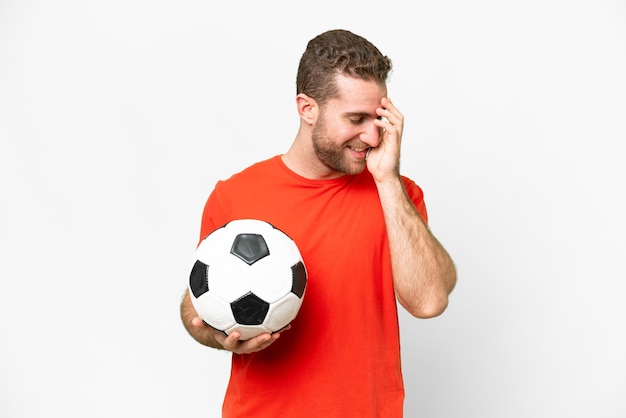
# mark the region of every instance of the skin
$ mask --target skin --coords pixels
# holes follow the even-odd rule
[[[451,258],[426,225],[408,197],[402,183],[399,170],[400,154],[404,117],[387,96],[386,84],[340,75],[336,75],[339,95],[321,106],[312,98],[304,94],[296,95],[297,110],[300,117],[300,127],[290,149],[282,157],[285,164],[293,171],[304,177],[321,180],[359,173],[366,169],[372,174],[379,194],[389,240],[394,286],[399,303],[415,317],[428,318],[440,315],[448,306],[448,296],[456,284],[456,271]],[[181,315],[186,328],[194,338],[202,344],[239,353],[250,353],[264,349],[278,339],[285,330],[272,334],[263,334],[245,341],[239,341],[239,334],[234,332],[228,337],[210,328],[197,316],[187,292],[181,304]]]

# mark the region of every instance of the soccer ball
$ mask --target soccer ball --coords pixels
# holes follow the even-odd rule
[[[307,283],[307,272],[300,252],[295,242],[288,236],[265,221],[253,219],[234,220],[215,230],[202,240],[195,253],[195,262],[190,272],[189,287],[192,303],[198,314],[209,326],[228,335],[234,331],[240,332],[240,340],[246,340],[262,333],[279,331],[290,323],[296,316],[302,303]]]

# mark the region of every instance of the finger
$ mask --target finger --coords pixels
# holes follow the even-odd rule
[[[397,125],[399,121],[398,117],[393,114],[390,110],[381,108],[377,108],[377,113],[378,117],[376,118],[375,123],[379,128],[387,130],[391,128],[393,125]]]
[[[273,335],[282,333],[282,332],[290,330],[292,326],[291,323],[289,324],[272,334]]]
[[[386,97],[381,100],[382,107],[392,113],[399,113],[398,110],[392,102],[390,98]]]
[[[277,334],[264,333],[257,336],[249,339],[245,341],[240,341],[234,350],[231,351],[240,354],[256,352],[262,350],[266,348],[278,338]]]
[[[384,97],[386,98],[381,99],[381,110],[378,114],[385,117],[390,120],[390,122],[397,124],[403,121],[403,114],[399,111],[388,97]]]
[[[197,316],[192,319],[192,325],[195,327],[204,328],[209,326],[199,317]]]
[[[386,130],[390,128],[392,124],[388,117],[384,115],[380,114],[381,113],[377,111],[379,114],[378,119],[377,117],[374,121],[375,125],[380,129],[381,129],[381,133]]]
[[[379,117],[381,118],[375,120],[374,124],[378,127],[379,131],[380,140],[384,140],[389,134],[399,133],[398,132],[399,125],[393,123],[393,121],[388,118],[384,116]]]
[[[240,333],[235,331],[226,336],[222,333],[216,333],[215,338],[225,349],[230,351],[234,351],[239,343]]]

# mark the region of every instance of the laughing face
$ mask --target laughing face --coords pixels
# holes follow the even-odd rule
[[[378,146],[380,139],[380,130],[373,122],[377,117],[376,110],[380,105],[382,98],[386,96],[386,86],[378,83],[339,75],[336,79],[339,94],[320,108],[320,113],[312,131],[312,144],[318,160],[326,169],[338,175],[345,174],[353,175],[362,172],[366,165],[366,155],[369,148]]]

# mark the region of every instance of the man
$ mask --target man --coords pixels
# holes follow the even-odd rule
[[[452,260],[427,227],[427,214],[421,189],[412,181],[399,173],[400,149],[404,117],[387,96],[386,81],[392,62],[366,39],[345,30],[332,30],[311,39],[301,59],[298,71],[296,105],[300,120],[299,129],[290,149],[286,153],[256,164],[224,181],[219,182],[207,200],[202,219],[201,238],[228,221],[241,218],[263,219],[288,234],[299,245],[308,273],[307,292],[298,316],[286,330],[241,341],[236,331],[227,336],[205,325],[194,310],[188,292],[181,303],[181,315],[188,332],[201,344],[233,352],[231,375],[223,406],[223,417],[320,418],[345,417],[402,417],[404,393],[400,357],[399,334],[396,300],[415,317],[424,318],[437,316],[446,309],[449,295],[457,280]]]

